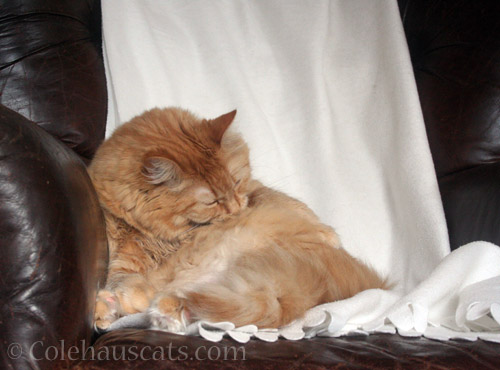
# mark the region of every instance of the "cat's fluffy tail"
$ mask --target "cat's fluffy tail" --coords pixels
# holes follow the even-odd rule
[[[192,292],[187,294],[186,307],[192,317],[212,322],[231,321],[238,327],[251,323],[261,328],[276,328],[288,323],[305,313],[306,308],[300,301],[300,299],[295,299],[289,295],[279,297],[270,289],[255,290],[247,291],[245,295],[236,292],[228,287],[219,285],[205,286],[203,290],[198,292]]]

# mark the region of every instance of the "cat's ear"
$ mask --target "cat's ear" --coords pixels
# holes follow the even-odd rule
[[[153,156],[146,156],[143,162],[142,172],[149,182],[156,185],[163,184],[172,188],[178,186],[182,181],[182,171],[176,163],[164,157],[152,155]]]
[[[220,144],[223,136],[226,131],[230,125],[232,123],[237,112],[237,109],[222,115],[214,119],[209,121],[212,139],[218,144]]]

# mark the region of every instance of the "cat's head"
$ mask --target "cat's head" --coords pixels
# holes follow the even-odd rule
[[[98,172],[112,182],[106,188],[95,186],[102,199],[109,210],[120,210],[113,212],[134,226],[151,233],[168,239],[177,238],[200,225],[228,218],[241,212],[248,204],[247,188],[251,173],[249,163],[248,147],[238,134],[229,129],[237,111],[230,112],[214,119],[199,119],[187,111],[175,108],[168,109],[154,109],[145,113],[120,127],[97,154],[91,166],[93,180],[99,182]],[[107,166],[103,157],[108,157],[107,170],[97,171],[92,168]]]

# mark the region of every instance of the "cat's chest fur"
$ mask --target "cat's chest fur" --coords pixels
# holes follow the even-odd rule
[[[174,253],[180,248],[182,243],[177,239],[167,240],[157,237],[152,237],[145,234],[133,227],[123,220],[105,211],[105,215],[108,239],[108,243],[110,260],[115,262],[111,267],[122,268],[131,272],[144,273],[161,265]],[[190,237],[183,241],[189,243]]]

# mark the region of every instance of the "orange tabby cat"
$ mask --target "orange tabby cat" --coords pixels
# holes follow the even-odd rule
[[[307,309],[319,304],[346,298],[368,288],[386,288],[386,283],[371,269],[351,256],[342,248],[334,230],[321,222],[306,205],[282,193],[273,190],[252,179],[247,146],[239,135],[228,129],[237,111],[231,112],[212,120],[199,119],[185,110],[172,108],[150,110],[123,125],[99,148],[89,170],[105,214],[110,256],[107,285],[98,295],[95,314],[96,326],[104,329],[120,316],[149,310],[154,325],[173,331],[181,331],[190,320],[200,319],[213,322],[230,321],[239,326],[253,323],[259,327],[280,327],[302,316]]]

